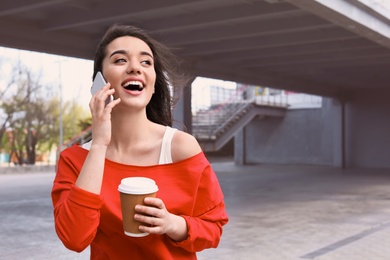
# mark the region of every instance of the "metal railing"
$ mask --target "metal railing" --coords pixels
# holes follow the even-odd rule
[[[270,94],[259,95],[259,87],[244,85],[238,85],[237,89],[231,92],[230,96],[226,100],[221,100],[219,104],[215,105],[211,105],[208,109],[203,108],[195,111],[193,114],[193,135],[200,140],[214,140],[230,126],[241,117],[247,113],[251,107],[256,105],[265,106],[281,107],[286,108],[288,107],[287,97],[282,95]],[[213,98],[218,100],[218,96]]]
[[[201,139],[216,139],[219,132],[223,131],[224,128],[228,126],[229,122],[235,118],[238,114],[243,112],[248,106],[254,102],[254,97],[248,97],[247,92],[250,88],[248,85],[242,85],[235,90],[231,92],[227,99],[217,102],[217,104],[212,105],[207,109],[201,109],[197,111],[193,114],[193,134],[196,138]],[[217,97],[213,97],[214,100],[219,98]]]

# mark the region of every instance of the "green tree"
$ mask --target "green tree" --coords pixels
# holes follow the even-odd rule
[[[7,143],[2,139],[6,138],[9,141],[5,136],[6,130],[9,124],[13,117],[13,109],[7,107],[7,105],[4,101],[6,97],[6,94],[10,91],[11,87],[15,84],[15,76],[12,76],[10,80],[3,90],[0,87],[0,112],[2,109],[6,113],[0,114],[0,151],[2,151],[2,149]]]
[[[69,101],[62,104],[63,136],[63,141],[65,145],[75,136],[89,126],[86,122],[91,122],[90,115],[84,108],[73,101]],[[43,152],[51,151],[53,147],[58,147],[59,142],[60,122],[59,100],[56,98],[54,98],[48,102],[48,111],[47,115],[48,119],[46,135],[44,137],[44,143],[43,140],[40,144],[39,150]]]
[[[1,118],[3,118],[2,127],[0,130],[0,144],[3,149],[7,148],[9,153],[16,158],[18,164],[35,164],[38,152],[44,153],[50,151],[59,144],[59,125],[60,119],[59,102],[58,98],[48,98],[45,92],[45,88],[40,82],[40,76],[32,74],[31,70],[18,64],[18,67],[14,70],[19,72],[16,76],[12,78],[10,85],[14,91],[2,92],[2,101],[0,104],[0,111],[3,112]],[[67,102],[62,106],[63,122],[64,140],[68,140],[77,133],[83,130],[79,121],[84,122],[88,120],[89,115],[81,106],[74,102]],[[9,137],[5,135],[7,128],[9,132]],[[5,146],[6,140],[9,145]]]
[[[8,121],[11,133],[11,155],[15,155],[19,164],[27,163],[28,164],[35,164],[36,152],[35,147],[39,138],[40,130],[44,120],[43,102],[40,96],[40,90],[42,87],[39,83],[39,77],[34,80],[30,70],[20,64],[19,63],[16,69],[20,73],[13,80],[16,91],[12,93],[10,97],[6,98],[2,105],[3,108],[8,118],[13,118]]]

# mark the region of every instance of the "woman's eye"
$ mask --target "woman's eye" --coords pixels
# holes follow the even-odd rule
[[[146,65],[150,65],[153,63],[151,61],[147,60],[143,61],[141,63]]]
[[[127,61],[123,58],[118,58],[120,59],[116,59],[115,62],[116,63],[122,63]]]

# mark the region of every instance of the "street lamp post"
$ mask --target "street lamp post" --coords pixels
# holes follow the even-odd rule
[[[62,105],[62,87],[61,68],[61,63],[66,60],[59,60],[58,62],[57,60],[59,67],[59,119],[60,123],[59,139],[59,144],[58,153],[60,153],[62,149],[63,143],[63,124]]]

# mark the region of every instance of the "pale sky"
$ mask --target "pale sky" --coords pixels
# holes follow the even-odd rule
[[[60,77],[61,79],[62,93],[63,101],[76,100],[79,104],[88,109],[89,98],[91,98],[90,89],[92,83],[93,61],[68,57],[15,49],[0,47],[0,59],[1,75],[0,88],[4,88],[4,84],[7,84],[7,75],[10,75],[10,71],[19,60],[36,74],[42,73],[41,83],[45,85],[50,85],[54,87],[53,93],[60,94]]]

